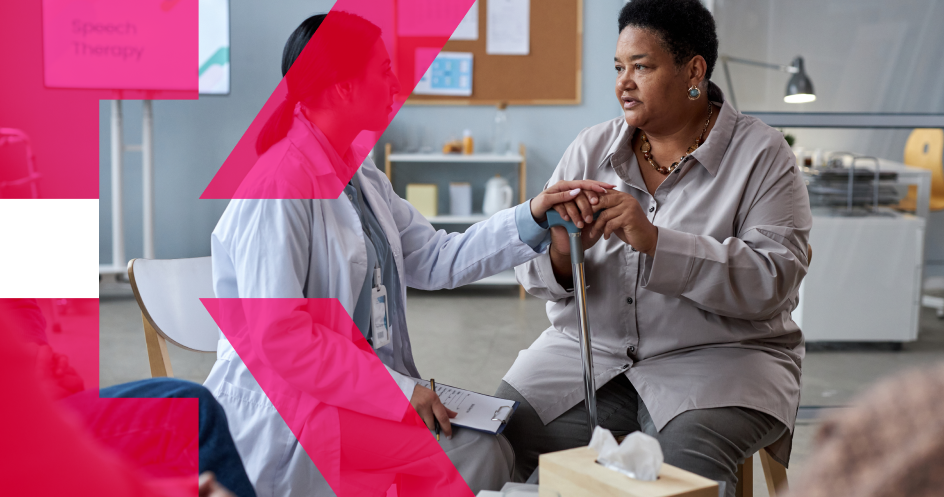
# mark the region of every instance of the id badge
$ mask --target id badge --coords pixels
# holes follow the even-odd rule
[[[388,311],[387,294],[385,286],[382,284],[371,289],[371,315],[372,337],[372,344],[374,349],[379,349],[390,343],[391,339],[390,326],[388,315]]]

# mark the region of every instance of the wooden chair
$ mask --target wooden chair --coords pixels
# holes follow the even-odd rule
[[[757,454],[761,461],[767,485],[769,495],[772,497],[778,495],[778,491],[785,493],[788,489],[788,484],[786,472],[786,468],[781,464],[772,458],[765,449],[761,449]],[[735,493],[736,497],[753,497],[753,455],[745,460],[743,464],[739,465],[737,475],[738,481]],[[808,264],[811,264],[813,253],[812,246],[808,244]]]
[[[779,492],[785,493],[788,489],[788,484],[786,472],[786,468],[770,456],[765,449],[761,449],[757,454],[761,461],[767,485],[768,492],[771,497],[777,496]],[[738,470],[737,475],[738,481],[735,493],[736,497],[753,497],[753,462],[754,456],[746,459],[743,464],[738,466]]]
[[[944,130],[940,129],[916,128],[910,134],[905,146],[903,162],[907,165],[922,168],[930,171],[932,175],[931,186],[931,193],[929,201],[929,211],[936,211],[944,210]],[[922,306],[935,309],[938,317],[944,320],[944,298],[930,295],[922,295]],[[908,196],[901,201],[900,207],[909,210],[915,210],[917,199],[916,186],[910,186]]]
[[[128,265],[128,274],[134,294],[141,311],[151,373],[152,377],[172,377],[173,373],[166,343],[170,342],[179,347],[197,352],[216,353],[219,329],[199,298],[214,298],[210,257],[197,258],[164,260],[132,259]]]

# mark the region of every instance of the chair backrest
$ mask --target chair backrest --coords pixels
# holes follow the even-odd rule
[[[219,329],[199,298],[214,298],[210,257],[196,258],[162,260],[134,259],[129,262],[128,271],[133,290],[146,324],[150,324],[158,334],[175,345],[190,350],[202,352],[216,352]]]
[[[944,129],[917,128],[912,131],[905,145],[903,162],[907,165],[929,170],[932,174],[930,205],[930,210],[944,210]],[[910,187],[908,196],[902,202],[902,207],[909,208],[916,203],[916,187]]]

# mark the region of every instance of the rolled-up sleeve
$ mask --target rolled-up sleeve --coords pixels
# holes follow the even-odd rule
[[[800,174],[794,165],[784,163],[773,169],[779,173],[769,175],[739,229],[737,235],[720,241],[710,236],[685,233],[660,227],[654,257],[646,257],[642,285],[648,290],[669,296],[688,299],[701,309],[724,316],[753,320],[768,319],[787,308],[808,268],[807,246],[811,220],[806,189]],[[778,160],[789,161],[789,157],[781,153]]]

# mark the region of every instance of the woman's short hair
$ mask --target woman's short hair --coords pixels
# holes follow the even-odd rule
[[[713,16],[699,0],[632,0],[621,9],[618,21],[620,33],[628,26],[651,30],[659,36],[667,50],[673,57],[676,65],[680,66],[696,55],[701,55],[707,63],[705,79],[710,79],[718,54],[718,41]]]

